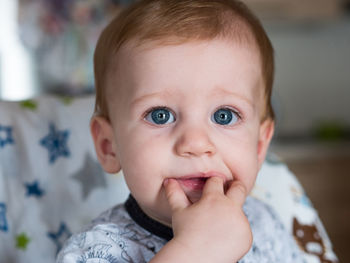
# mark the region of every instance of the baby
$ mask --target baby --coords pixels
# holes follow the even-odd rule
[[[74,235],[68,240],[58,256],[58,262],[217,262],[294,262],[303,262],[295,242],[271,209],[263,203],[248,196],[253,187],[259,170],[264,160],[274,129],[274,116],[270,101],[274,71],[273,48],[258,19],[240,2],[232,0],[146,0],[137,2],[125,10],[107,26],[100,37],[95,53],[94,64],[97,95],[95,113],[91,121],[91,131],[99,161],[106,172],[115,173],[122,170],[131,195],[126,202],[111,209],[100,216],[82,232]]]

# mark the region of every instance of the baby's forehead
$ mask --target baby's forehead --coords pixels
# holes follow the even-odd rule
[[[136,60],[145,55],[145,53],[151,54],[153,53],[149,51],[160,49],[167,47],[171,47],[185,45],[205,45],[216,41],[229,43],[233,50],[234,49],[240,46],[245,48],[247,50],[253,55],[258,55],[261,63],[262,55],[258,45],[253,36],[252,32],[248,32],[243,35],[237,36],[233,38],[231,37],[224,36],[207,39],[194,39],[188,38],[184,39],[176,36],[172,36],[162,39],[151,40],[147,40],[133,39],[124,43],[115,54],[112,55],[110,66],[110,70],[116,70],[124,65],[125,59],[129,62],[137,63],[138,62],[131,59],[136,59]]]
[[[134,35],[127,39],[116,49],[111,50],[112,52],[110,62],[107,71],[114,71],[122,66],[126,57],[129,63],[131,59],[137,57],[153,49],[169,46],[174,46],[192,43],[208,43],[217,40],[222,40],[243,46],[250,47],[251,52],[259,55],[260,62],[262,61],[263,55],[259,46],[256,34],[251,24],[245,19],[239,16],[227,15],[227,21],[222,24],[219,30],[215,30],[214,34],[211,30],[205,30],[201,28],[196,35],[189,35],[183,32],[168,32],[161,30],[156,26],[154,34],[147,32],[151,29],[141,30],[138,35]]]
[[[210,69],[214,68],[215,72],[219,68],[223,70],[222,66],[227,62],[235,59],[234,54],[232,58],[222,56],[221,49],[227,48],[235,50],[231,54],[244,53],[248,53],[249,56],[247,60],[254,61],[253,69],[257,72],[255,79],[262,78],[259,50],[254,43],[244,43],[236,40],[226,39],[203,40],[181,41],[177,39],[168,39],[161,42],[147,42],[141,44],[137,42],[129,42],[121,48],[114,58],[113,65],[110,70],[113,81],[117,81],[118,85],[112,84],[113,93],[109,97],[117,95],[123,97],[121,93],[125,93],[139,95],[137,88],[143,79],[139,80],[140,75],[148,81],[152,79],[151,85],[156,82],[158,76],[154,73],[152,63],[156,64],[160,60],[164,61],[160,65],[165,67],[159,69],[156,66],[156,73],[168,74],[165,69],[173,69],[177,70],[176,66],[180,65],[185,65],[187,60],[186,54],[180,52],[192,52],[203,47],[206,52],[206,47],[211,45],[211,50],[214,61],[209,61],[212,65],[208,65],[206,69],[210,74]],[[218,49],[218,59],[215,59],[215,53]],[[225,59],[225,62],[221,63],[219,59]],[[184,61],[177,65],[177,60]],[[118,78],[123,79],[122,83],[116,79]],[[170,76],[174,72],[169,72]],[[209,77],[204,75],[203,78]],[[198,56],[202,56],[201,52]],[[150,79],[149,75],[153,76]],[[128,82],[127,85],[122,85]],[[147,92],[152,93],[152,90]],[[171,63],[175,63],[173,66]]]

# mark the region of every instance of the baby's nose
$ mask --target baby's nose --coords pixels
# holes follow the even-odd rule
[[[178,155],[186,157],[198,157],[204,155],[208,155],[210,156],[216,153],[216,149],[215,146],[210,139],[206,130],[202,128],[191,127],[186,129],[181,133],[176,142],[175,146],[175,150]]]

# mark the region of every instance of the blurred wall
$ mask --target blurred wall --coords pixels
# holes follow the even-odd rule
[[[272,40],[276,54],[275,102],[277,113],[277,134],[285,136],[298,136],[311,133],[321,125],[326,123],[337,124],[347,130],[350,126],[350,16],[329,21],[272,24],[265,26]]]
[[[314,133],[315,129],[327,123],[338,125],[342,129],[350,131],[350,15],[346,16],[340,13],[332,12],[326,16],[316,17],[312,19],[298,18],[298,12],[291,12],[288,19],[282,20],[278,17],[271,20],[262,20],[274,45],[276,56],[276,77],[273,101],[276,109],[277,121],[276,131],[277,137],[293,137],[308,136]],[[49,35],[41,38],[39,32],[36,40],[46,40],[44,49],[36,48],[29,52],[28,44],[21,42],[19,35],[33,37],[35,17],[40,17],[41,13],[37,14],[26,7],[22,9],[22,31],[18,30],[17,19],[17,0],[0,0],[0,99],[25,99],[44,92],[61,91],[73,93],[75,78],[85,85],[85,78],[79,72],[92,71],[92,55],[93,48],[91,44],[97,38],[99,26],[107,15],[107,10],[111,10],[110,0],[106,0],[99,2],[101,10],[94,6],[85,6],[84,1],[76,1],[84,6],[76,5],[70,9],[69,23],[56,16],[56,10],[44,14],[45,19],[50,22],[43,25],[51,25],[54,38]],[[55,89],[38,81],[38,75],[45,80],[44,76],[54,78],[43,71],[36,72],[33,56],[43,58],[39,64],[45,69],[53,68],[53,72],[64,82]],[[75,64],[64,62],[73,54],[77,54],[76,50],[82,50],[80,43],[88,47]],[[273,3],[282,2],[286,8],[279,10],[288,10],[287,1],[264,0]],[[77,27],[89,30],[73,34],[71,29],[76,32]],[[66,71],[72,72],[71,67],[82,70],[70,75]],[[22,3],[36,3],[34,10],[41,2],[37,0]],[[60,33],[56,34],[57,23],[63,28]],[[96,18],[90,14],[99,14]],[[76,14],[81,14],[81,16],[76,18]],[[279,11],[272,14],[280,14]],[[251,1],[261,3],[256,0]]]

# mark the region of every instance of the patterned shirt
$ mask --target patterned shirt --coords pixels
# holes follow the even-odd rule
[[[148,262],[173,236],[172,229],[148,217],[140,208],[134,198],[130,195],[127,201],[123,204],[118,205],[102,214],[97,218],[83,231],[74,235],[66,241],[65,245],[57,257],[57,263],[73,263],[96,262],[116,263],[117,262]],[[269,206],[251,197],[248,197],[243,207],[244,212],[247,217],[251,227],[253,235],[253,243],[251,248],[248,252],[238,263],[300,263],[304,262],[300,252],[292,236],[286,230],[276,215]]]

